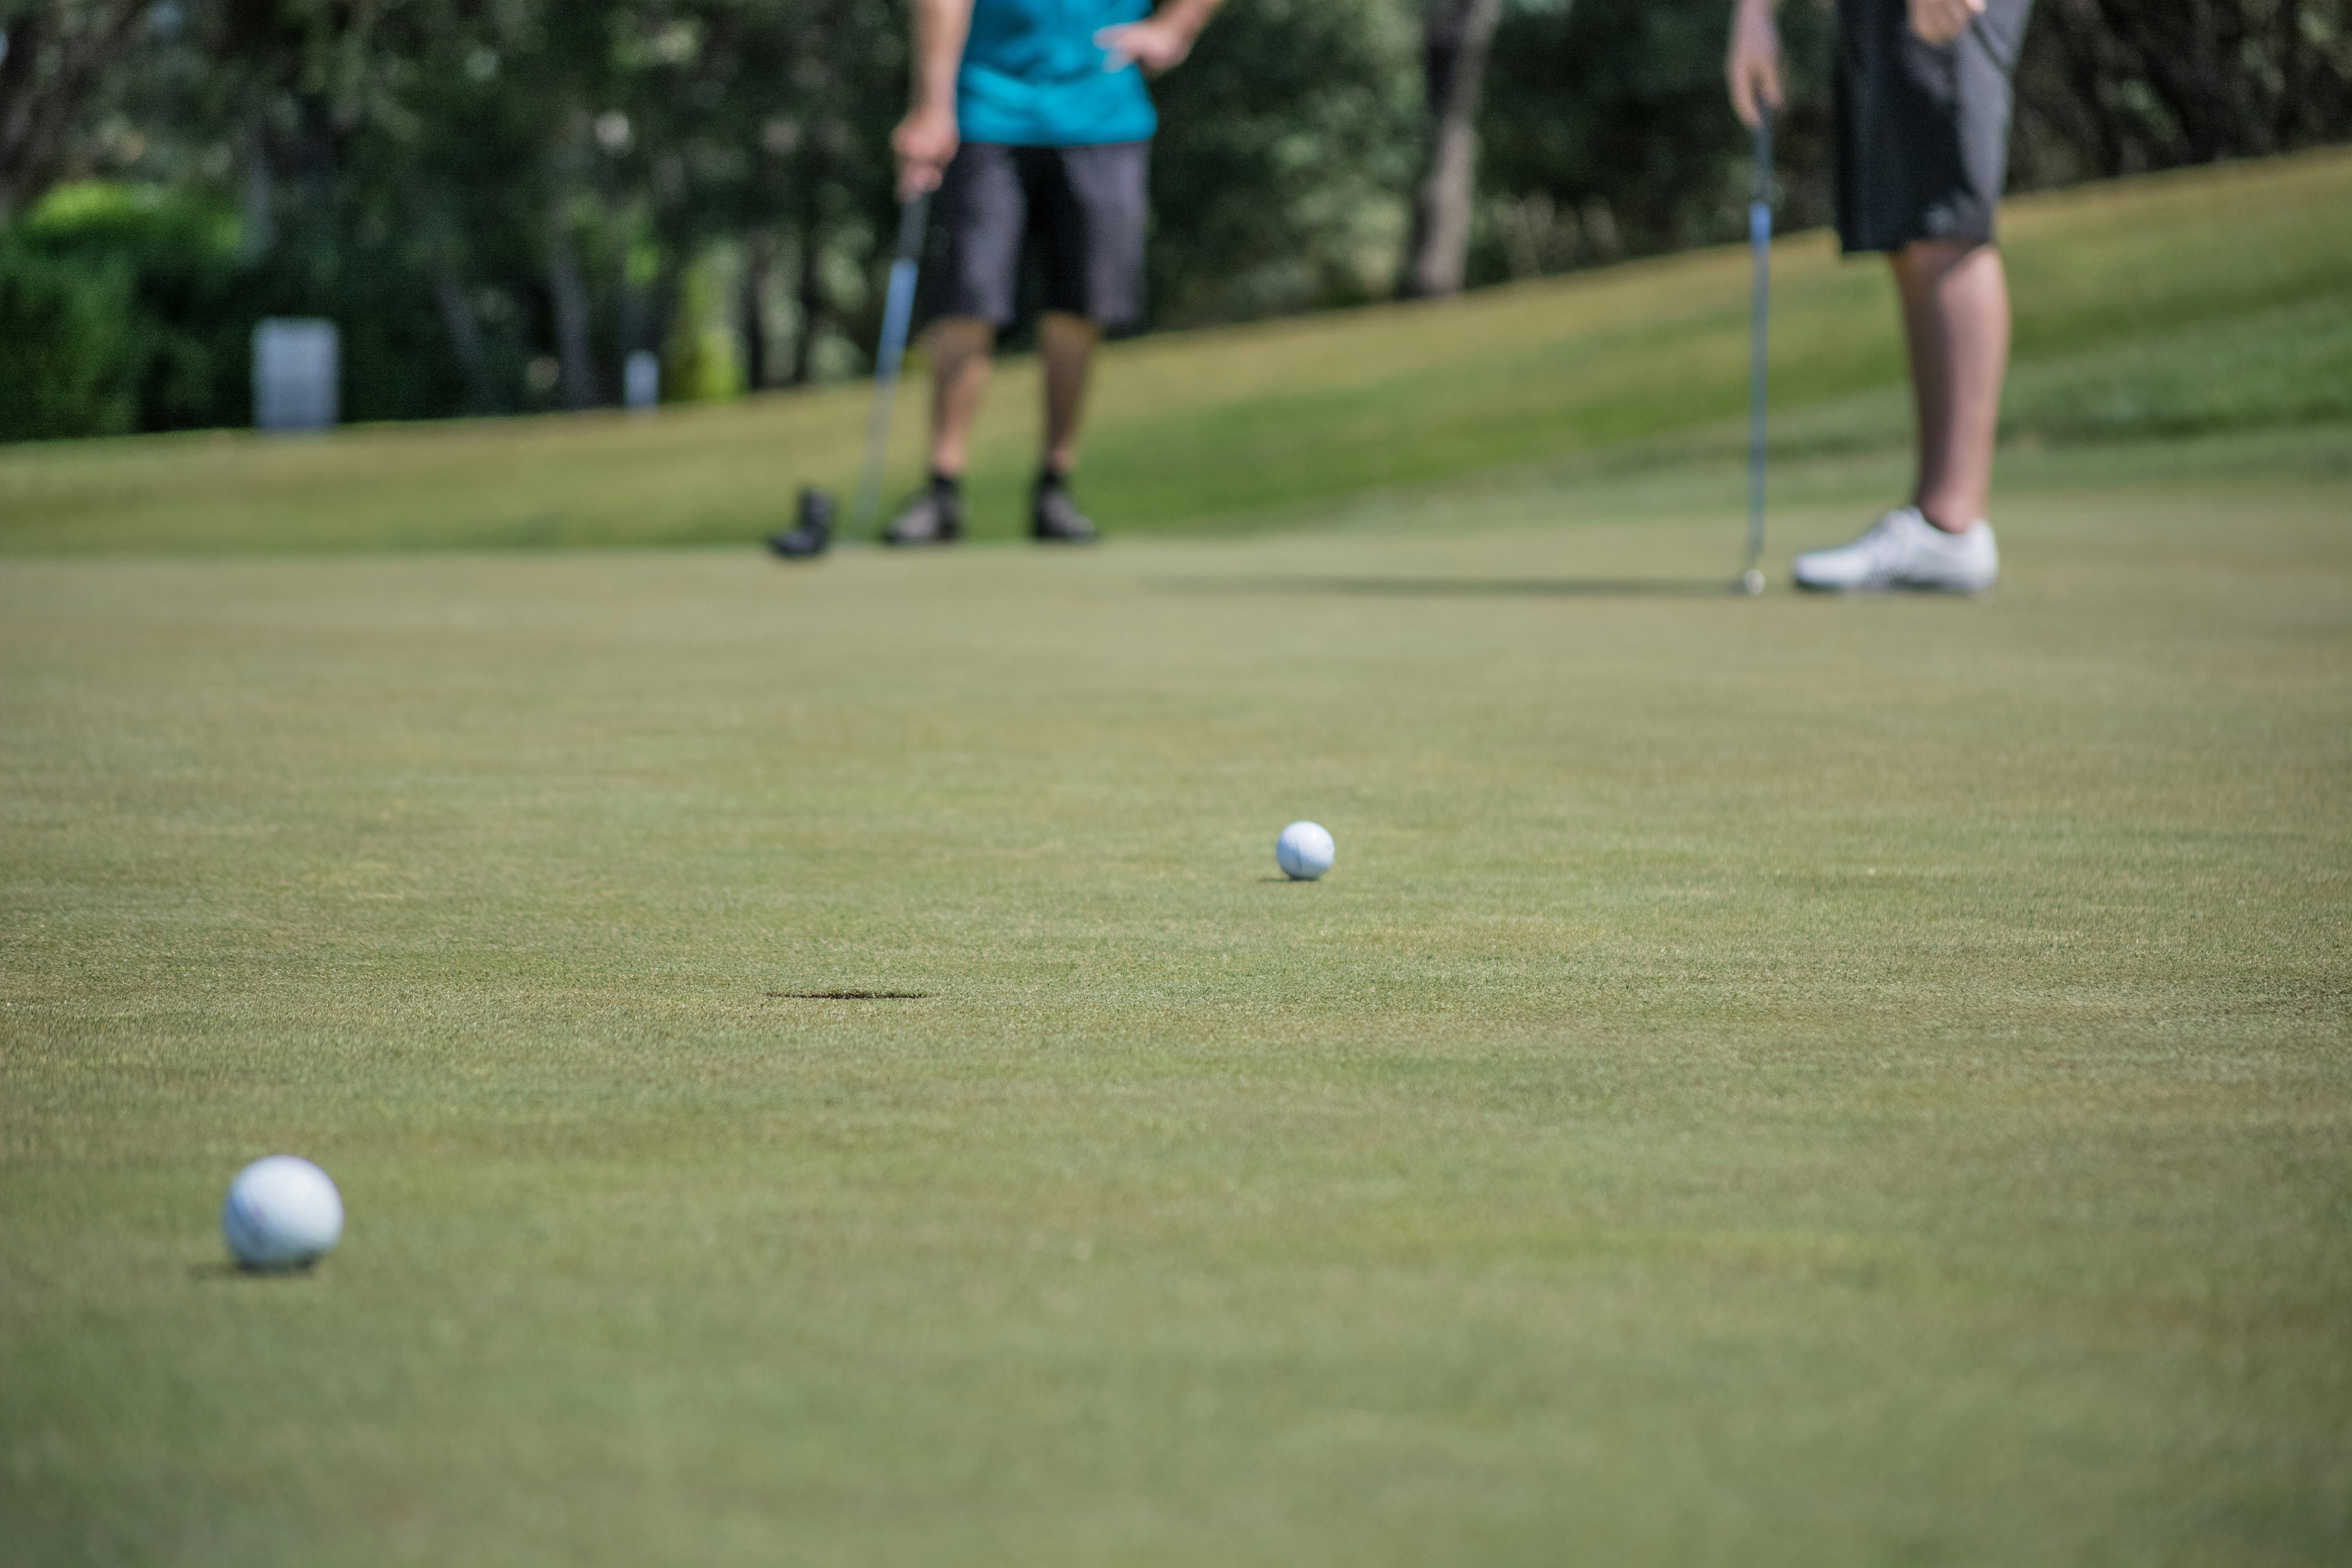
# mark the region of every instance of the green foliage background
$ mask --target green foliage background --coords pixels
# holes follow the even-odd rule
[[[240,355],[231,334],[250,300],[249,278],[237,264],[236,221],[197,202],[155,190],[94,182],[59,188],[22,222],[0,233],[0,342],[6,342],[11,373],[0,377],[0,429],[26,437],[111,434],[207,422],[235,388]]]
[[[245,423],[250,405],[245,342],[262,314],[325,314],[342,326],[348,417],[374,420],[595,405],[618,400],[621,361],[638,348],[662,353],[673,397],[853,376],[867,368],[893,205],[886,137],[904,99],[907,15],[890,0],[0,0],[0,89],[69,131],[44,154],[0,140],[0,203],[18,197],[0,247],[0,440]],[[1359,302],[1391,292],[1423,138],[1419,10],[1408,0],[1235,0],[1183,68],[1160,81],[1151,289],[1158,326],[1240,321]],[[1719,68],[1729,0],[1509,0],[1486,82],[1471,282],[1548,274],[1734,237],[1750,174],[1746,137],[1724,106]],[[2305,146],[2352,133],[2352,0],[2212,0],[2174,8],[2042,0],[2021,78],[2016,171],[2021,187]],[[1829,220],[1828,10],[1799,1],[1783,11],[1797,88],[1780,147],[1785,227]]]

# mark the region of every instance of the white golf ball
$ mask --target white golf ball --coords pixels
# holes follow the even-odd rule
[[[271,1155],[247,1165],[231,1183],[223,1209],[222,1226],[230,1251],[243,1267],[257,1269],[285,1269],[306,1267],[334,1247],[344,1225],[340,1192],[318,1165],[293,1155]]]
[[[1334,863],[1335,847],[1331,835],[1317,823],[1300,820],[1286,826],[1276,840],[1276,859],[1281,869],[1292,879],[1316,879],[1327,872]]]

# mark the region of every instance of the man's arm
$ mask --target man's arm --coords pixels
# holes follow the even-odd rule
[[[1914,33],[1924,41],[1934,46],[1947,45],[1959,37],[1973,19],[1985,12],[1987,0],[1909,0],[1910,23]]]
[[[1775,18],[1779,0],[1738,0],[1732,22],[1726,68],[1731,100],[1738,118],[1748,127],[1755,128],[1767,110],[1777,113],[1783,104],[1781,48]]]
[[[916,0],[913,23],[914,44],[909,111],[894,132],[891,143],[899,163],[898,191],[901,200],[937,188],[961,142],[956,109],[956,83],[970,27],[972,0]]]
[[[1733,104],[1741,121],[1751,128],[1758,124],[1763,108],[1778,112],[1783,102],[1781,50],[1774,16],[1780,0],[1738,0],[1733,22],[1726,69]],[[1953,43],[1986,8],[1987,0],[1907,0],[1911,29],[1922,41],[1938,47]]]
[[[1116,71],[1133,60],[1148,75],[1156,77],[1181,63],[1222,0],[1165,0],[1148,20],[1100,30],[1094,40],[1106,50],[1105,69]]]

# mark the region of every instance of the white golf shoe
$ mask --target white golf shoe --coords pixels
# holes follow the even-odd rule
[[[1915,506],[1892,510],[1852,544],[1801,554],[1791,563],[1794,581],[1801,588],[1834,592],[1916,590],[1970,594],[1989,591],[1997,580],[1999,563],[1993,531],[1981,519],[1959,533],[1946,532],[1927,521]]]

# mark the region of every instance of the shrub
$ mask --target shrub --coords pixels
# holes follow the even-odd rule
[[[0,440],[108,434],[242,421],[248,381],[245,346],[252,318],[249,275],[239,260],[235,216],[151,189],[93,182],[55,189],[0,238]]]
[[[0,441],[127,433],[138,428],[131,272],[120,263],[100,264],[44,254],[12,234],[0,237]]]

